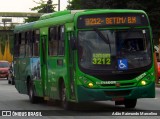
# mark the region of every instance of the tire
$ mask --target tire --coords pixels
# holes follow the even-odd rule
[[[29,93],[28,91],[29,97],[29,99],[31,103],[37,103],[37,97],[35,96],[35,92],[33,84],[34,83],[30,81],[29,84],[29,91],[28,89]]]
[[[124,101],[125,108],[135,108],[137,101],[137,99],[128,99]]]
[[[70,105],[68,101],[67,100],[66,90],[65,85],[66,84],[62,83],[61,88],[61,94],[60,92],[61,99],[61,103],[62,107],[66,110],[69,110],[70,109]]]

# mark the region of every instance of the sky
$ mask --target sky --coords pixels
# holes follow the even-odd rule
[[[30,8],[32,8],[36,6],[39,6],[34,2],[32,1],[34,0],[0,0],[0,12],[34,12],[36,11],[31,11]],[[61,9],[59,10],[63,10],[66,9],[67,3],[68,5],[67,1],[69,0],[60,0]],[[52,0],[53,2],[53,4],[57,4],[58,2],[58,0]],[[34,1],[38,2],[41,0],[35,0]],[[57,11],[58,9],[59,8],[54,9]],[[48,0],[43,0],[46,1]]]

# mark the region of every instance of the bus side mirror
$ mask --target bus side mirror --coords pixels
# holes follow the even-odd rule
[[[76,40],[77,42],[76,37],[71,37],[70,41],[70,45],[72,50],[76,50],[77,48],[77,44]]]

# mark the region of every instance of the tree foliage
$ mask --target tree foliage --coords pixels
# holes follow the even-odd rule
[[[55,10],[55,5],[52,4],[52,0],[48,0],[46,3],[44,0],[40,0],[40,2],[35,2],[40,5],[38,6],[37,6],[31,9],[33,11],[38,11],[38,13],[50,13],[55,11],[54,8]]]
[[[52,4],[52,0],[48,0],[46,3],[44,0],[40,0],[40,2],[37,2],[33,1],[39,5],[33,8],[31,8],[31,11],[37,11],[39,13],[51,13],[56,11],[54,9],[56,8],[54,4]],[[26,19],[25,18],[25,22],[30,22],[38,20],[40,18],[31,17]]]
[[[158,35],[158,33],[160,26],[160,0],[154,0],[150,1],[142,0],[72,0],[68,6],[67,5],[67,9],[73,10],[74,9],[104,9],[102,8],[109,9],[139,9],[143,10],[148,14],[154,34]],[[160,38],[160,33],[159,36]]]

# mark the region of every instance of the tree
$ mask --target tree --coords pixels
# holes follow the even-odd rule
[[[71,10],[82,9],[81,0],[71,0],[73,1],[69,1],[69,6],[68,4],[67,9]]]
[[[36,2],[37,4],[39,4],[39,6],[37,6],[31,9],[32,11],[38,11],[38,13],[50,13],[56,11],[54,10],[55,9],[55,5],[52,4],[52,0],[48,0],[46,4],[44,0],[40,0],[40,2]],[[35,1],[34,2],[35,2]]]
[[[46,3],[44,0],[40,0],[40,2],[37,2],[33,1],[39,5],[33,8],[31,8],[31,11],[37,11],[39,13],[51,13],[56,11],[54,9],[56,8],[54,4],[52,4],[52,0],[48,0]],[[38,20],[40,18],[31,17],[26,19],[25,18],[25,22],[30,22]]]
[[[69,2],[69,6],[68,4],[67,9],[74,10],[72,9],[77,9],[75,10],[80,9],[98,9],[96,8],[100,9],[105,8],[109,8],[110,7],[109,4],[112,0],[71,0],[73,1]]]

